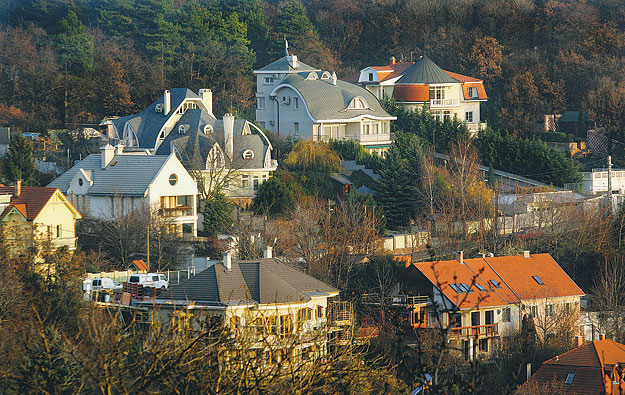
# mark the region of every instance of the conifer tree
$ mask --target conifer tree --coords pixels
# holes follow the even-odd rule
[[[12,137],[7,155],[3,159],[4,176],[9,181],[13,181],[22,180],[25,185],[37,185],[36,174],[36,169],[33,157],[33,150],[32,143],[25,137],[20,134],[17,134]]]

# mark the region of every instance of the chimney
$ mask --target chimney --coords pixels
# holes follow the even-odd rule
[[[171,110],[171,95],[169,90],[165,90],[164,93],[164,98],[163,113],[164,115],[168,115]]]
[[[112,160],[114,156],[114,154],[115,148],[109,144],[106,144],[106,145],[100,148],[101,154],[101,165],[102,169],[105,169]]]
[[[228,251],[223,254],[223,264],[227,271],[231,271],[232,265],[232,255],[230,251]]]
[[[274,247],[268,246],[267,245],[264,249],[264,253],[263,255],[265,259],[272,258],[273,258],[272,252],[273,248]]]
[[[393,55],[391,58],[391,63],[392,65],[396,64],[396,59]]]
[[[480,257],[484,259],[486,258],[486,254],[484,253],[480,253]]]
[[[15,197],[19,197],[21,194],[21,188],[22,180],[17,180],[16,183],[16,188]]]
[[[583,345],[584,341],[584,340],[583,336],[577,336],[576,335],[575,340],[576,347],[579,347]]]
[[[530,258],[531,256],[530,251],[528,250],[524,250],[523,252],[523,256],[526,258]]]
[[[464,263],[463,258],[463,251],[458,251],[457,254],[457,258],[458,262],[463,263]]]
[[[526,381],[529,380],[532,374],[532,367],[531,363],[527,363],[526,366]]]
[[[200,89],[199,91],[199,95],[206,106],[209,112],[212,114],[213,106],[212,101],[213,103],[212,97],[212,93],[211,89]]]
[[[115,147],[115,155],[119,155],[123,154],[124,146],[120,141]]]
[[[599,340],[606,340],[606,334],[599,334]]]
[[[225,146],[225,150],[228,157],[231,161],[233,160],[234,146],[233,147],[234,127],[234,115],[229,113],[225,113],[223,119],[224,134]]]
[[[337,84],[337,76],[335,72],[333,70],[331,77],[331,81],[332,85],[336,86]]]
[[[287,56],[287,60],[290,66],[295,69],[299,67],[298,62],[297,56],[295,55],[290,55],[292,56]]]

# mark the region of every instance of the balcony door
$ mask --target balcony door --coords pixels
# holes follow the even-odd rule
[[[479,326],[480,324],[480,312],[478,311],[476,312],[472,312],[471,315],[471,326]]]
[[[492,325],[494,322],[494,311],[492,310],[488,311],[485,311],[485,325]]]

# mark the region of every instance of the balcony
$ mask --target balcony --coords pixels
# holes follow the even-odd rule
[[[178,206],[180,207],[170,208],[163,208],[159,209],[159,215],[160,215],[164,217],[176,217],[193,216],[193,209],[192,207],[182,206]]]
[[[465,339],[471,337],[487,337],[498,336],[498,324],[497,323],[493,324],[481,325],[476,326],[460,327],[452,328],[448,337],[458,339],[456,340]]]
[[[439,108],[458,107],[459,105],[459,100],[457,99],[434,99],[430,100],[430,108]]]
[[[390,138],[390,134],[386,133],[381,133],[379,134],[372,134],[368,135],[362,134],[359,135],[359,141],[362,143],[386,143],[390,144],[391,142]]]
[[[398,295],[394,296],[384,296],[385,303],[395,306],[411,306],[427,304],[431,302],[429,297],[426,295],[411,296],[405,295]],[[362,294],[362,302],[366,304],[380,304],[381,300],[380,295],[376,293],[370,294]]]

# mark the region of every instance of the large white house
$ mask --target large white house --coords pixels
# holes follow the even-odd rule
[[[343,140],[348,139],[359,141],[361,145],[371,152],[382,154],[390,145],[390,121],[397,119],[384,111],[376,97],[367,90],[353,84],[337,79],[336,74],[314,68],[299,61],[295,55],[289,55],[287,49],[287,55],[264,67],[253,72],[257,78],[257,88],[256,97],[257,103],[256,118],[262,128],[276,131],[282,136],[292,136],[296,138],[309,138],[315,141]]]
[[[187,237],[197,236],[197,187],[195,179],[190,175],[175,155],[150,155],[145,152],[125,152],[122,144],[115,147],[108,145],[101,148],[101,153],[90,155],[52,182],[49,186],[59,188],[83,215],[104,218],[113,218],[118,215],[128,213],[136,209],[158,210],[158,214],[170,221],[173,228],[181,235]]]
[[[357,83],[371,92],[379,99],[392,98],[410,108],[428,107],[435,118],[439,120],[456,117],[461,120],[465,121],[470,131],[475,132],[486,125],[481,122],[480,103],[488,100],[482,81],[475,78],[443,70],[428,57],[424,56],[414,62],[404,62],[396,63],[393,57],[391,64],[384,66],[370,66],[362,69],[357,77]],[[348,80],[356,82],[356,75]]]
[[[211,89],[200,89],[198,95],[186,88],[176,88],[165,91],[163,95],[140,113],[115,119],[109,119],[102,122],[110,128],[109,135],[123,143],[129,150],[146,151],[154,155],[168,155],[173,152],[178,156],[183,164],[199,181],[199,192],[202,197],[217,189],[222,189],[230,198],[248,203],[254,197],[259,185],[268,179],[277,167],[277,161],[270,158],[273,148],[269,140],[261,130],[253,124],[243,119],[236,119],[232,114],[225,114],[221,120],[213,115]]]

